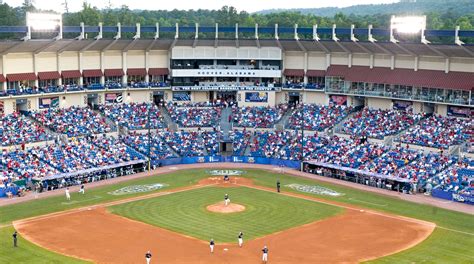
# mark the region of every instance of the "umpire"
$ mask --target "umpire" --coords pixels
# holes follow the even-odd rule
[[[279,180],[278,179],[276,185],[277,188],[277,192],[280,193],[280,185],[281,185]]]
[[[14,247],[17,247],[17,231],[15,231],[12,236],[13,237],[13,241]]]

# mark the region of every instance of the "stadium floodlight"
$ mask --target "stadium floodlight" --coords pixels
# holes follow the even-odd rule
[[[27,35],[22,39],[26,41],[31,39],[31,30],[38,31],[54,31],[59,29],[58,34],[55,39],[62,39],[62,14],[42,13],[37,13],[27,12],[26,15]]]
[[[27,22],[27,26],[34,30],[43,31],[54,30],[62,26],[62,15],[60,14],[42,13],[35,13],[27,12],[26,17]]]
[[[390,37],[390,41],[395,43],[399,42],[394,38],[394,32],[397,32],[397,34],[404,34],[413,35],[417,34],[421,32],[422,34],[422,39],[424,39],[424,32],[426,28],[426,16],[410,16],[402,17],[392,16],[391,18]]]

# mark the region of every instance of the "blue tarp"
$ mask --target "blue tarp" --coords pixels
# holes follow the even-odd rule
[[[15,186],[16,187],[11,187],[3,188],[5,187],[0,187],[0,197],[6,197],[6,193],[10,191],[11,191],[13,195],[17,195],[18,190],[19,188]]]
[[[469,204],[474,205],[474,196],[471,196],[463,194],[458,194],[453,192],[445,191],[437,189],[433,189],[432,192],[432,196],[437,198],[454,201]]]

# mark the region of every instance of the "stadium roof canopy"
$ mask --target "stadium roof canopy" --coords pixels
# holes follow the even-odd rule
[[[383,43],[340,41],[337,42],[328,40],[315,41],[307,40],[282,40],[232,39],[200,39],[196,40],[188,39],[143,39],[131,40],[121,39],[117,40],[111,39],[89,40],[60,39],[62,40],[41,40],[19,41],[0,41],[0,54],[28,52],[38,53],[41,52],[56,52],[60,53],[70,51],[82,52],[89,51],[118,51],[141,50],[168,50],[175,46],[180,46],[197,47],[201,46],[222,47],[278,47],[287,52],[308,52],[331,53],[343,53],[383,55],[404,55],[425,56],[458,57],[466,57],[470,58],[474,57],[474,45],[467,45],[463,46],[453,45],[432,45],[408,43]]]

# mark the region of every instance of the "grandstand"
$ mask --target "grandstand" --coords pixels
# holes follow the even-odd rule
[[[292,28],[186,27],[177,25],[176,29],[149,26],[133,27],[137,36],[133,39],[120,38],[121,27],[112,27],[118,36],[113,39],[102,38],[103,27],[90,27],[87,32],[97,34],[96,40],[85,38],[84,27],[64,27],[55,40],[0,41],[0,106],[1,120],[0,135],[2,148],[0,177],[7,186],[19,180],[54,180],[102,173],[133,165],[136,172],[177,163],[227,161],[276,162],[314,172],[329,168],[333,172],[330,176],[366,184],[374,182],[376,186],[399,191],[429,193],[434,189],[474,196],[473,140],[474,122],[474,46],[461,44],[459,38],[473,37],[471,31],[427,31],[421,38],[452,36],[456,42],[433,45],[403,41],[374,41],[389,36],[391,32],[384,29],[344,29]],[[173,31],[176,37],[172,39],[159,37],[160,30]],[[199,33],[213,31],[217,33],[215,39],[199,38]],[[154,39],[140,38],[140,30],[157,33]],[[80,33],[77,39],[64,38],[62,31]],[[237,32],[234,39],[220,38],[219,33]],[[196,31],[196,38],[181,37],[180,32]],[[294,32],[294,38],[279,38],[289,31]],[[31,37],[30,28],[22,32]],[[231,142],[230,150],[224,147]],[[330,39],[320,39],[330,34]]]

